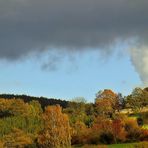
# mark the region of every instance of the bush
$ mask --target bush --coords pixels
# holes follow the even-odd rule
[[[72,141],[71,139],[73,145],[78,144],[88,144],[90,140],[88,139],[90,139],[90,135],[92,134],[89,133],[90,129],[86,127],[86,126],[83,122],[79,121],[77,121],[74,126],[73,128]]]
[[[142,129],[141,131],[140,140],[143,141],[148,141],[148,130],[146,129]]]
[[[104,144],[110,144],[114,142],[114,138],[113,134],[109,132],[110,133],[102,133],[100,136],[100,142]]]
[[[13,129],[12,133],[9,134],[4,136],[4,147],[9,147],[7,148],[12,147],[12,148],[15,147],[24,147],[28,145],[33,143],[33,142],[29,135],[27,134],[23,131],[19,129]]]
[[[126,141],[131,142],[135,142],[136,140],[136,142],[140,140],[141,131],[138,125],[136,120],[132,119],[127,119],[125,122],[125,129],[127,133],[127,134],[126,138],[129,140]]]
[[[114,141],[115,143],[120,142],[124,142],[126,139],[126,132],[124,126],[124,122],[123,121],[119,119],[114,119],[116,120],[112,121],[112,133],[114,137]]]

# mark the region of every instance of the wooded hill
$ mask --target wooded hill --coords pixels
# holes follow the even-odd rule
[[[17,99],[21,99],[26,103],[30,102],[34,100],[34,101],[38,101],[41,105],[42,109],[44,110],[45,107],[51,105],[57,105],[57,104],[61,106],[62,108],[66,108],[68,105],[68,101],[60,99],[49,98],[43,97],[37,97],[25,95],[21,95],[9,94],[0,94],[0,100],[1,98],[6,99],[15,99],[13,98]]]
[[[116,93],[109,89],[105,89],[97,92],[94,103],[87,103],[84,98],[76,98],[70,101],[61,100],[44,98],[45,97],[34,97],[23,95],[17,95],[1,94],[0,97],[0,148],[11,148],[15,147],[30,148],[67,148],[74,147],[79,145],[83,146],[88,145],[89,148],[91,144],[96,145],[105,145],[112,144],[127,143],[144,142],[144,147],[142,148],[147,148],[145,142],[148,141],[148,89],[135,88],[129,96],[123,97],[121,93]],[[124,109],[127,112],[123,112]],[[139,145],[135,147],[135,148],[139,147]],[[130,112],[127,110],[131,110]]]

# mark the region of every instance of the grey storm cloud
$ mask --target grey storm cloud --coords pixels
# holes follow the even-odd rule
[[[140,45],[144,45],[146,48],[137,49],[141,52],[145,51],[147,46],[148,32],[148,0],[0,0],[0,58],[2,59],[13,60],[21,58],[23,56],[28,55],[35,52],[41,53],[48,50],[52,50],[52,48],[56,48],[58,50],[66,49],[67,52],[83,50],[90,48],[92,49],[97,48],[100,50],[108,50],[108,48],[102,48],[100,47],[108,46],[114,43],[118,39],[122,40],[126,40],[137,37]],[[131,49],[131,60],[135,66],[137,71],[143,73],[138,67],[136,63],[141,62],[143,55],[139,58],[136,57],[140,55],[135,56],[134,52],[138,53],[136,48],[136,50]],[[137,58],[140,61],[136,61]]]

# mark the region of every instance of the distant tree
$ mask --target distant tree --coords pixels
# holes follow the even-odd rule
[[[88,103],[86,104],[85,105],[85,115],[86,113],[85,124],[89,127],[91,127],[94,119],[95,117],[94,107],[93,103]]]
[[[26,103],[28,103],[33,100],[38,101],[40,102],[38,103],[40,103],[43,110],[45,110],[43,109],[49,105],[55,105],[59,104],[62,108],[66,108],[68,104],[69,101],[68,101],[57,99],[52,98],[38,97],[23,95],[6,94],[0,94],[0,99],[8,99],[10,100],[15,98],[16,99],[21,99]]]
[[[86,103],[87,102],[85,98],[83,97],[76,97],[72,99],[71,102],[82,103]]]
[[[26,103],[21,99],[14,99],[10,100],[11,104],[9,109],[12,114],[15,115],[27,116],[29,113],[29,107],[28,103]]]
[[[69,122],[68,117],[67,115],[62,113],[61,111],[61,107],[59,106],[48,106],[45,110],[44,114],[43,112],[44,127],[43,131],[41,133],[38,138],[38,142],[40,145],[40,147],[47,148],[47,147],[52,148],[69,148],[71,145],[71,136]]]
[[[85,110],[85,106],[87,105],[83,102],[83,98],[82,101],[80,98],[80,101],[78,97],[76,100],[73,100],[68,103],[68,107],[65,109],[64,110],[65,113],[68,114],[70,121],[70,123],[71,125],[78,121],[80,121],[85,122],[85,121],[87,117]]]
[[[111,90],[109,89],[105,89],[102,91],[103,90],[98,91],[98,93],[96,95],[96,99],[103,99],[104,98],[109,99],[113,99],[118,95],[116,94]]]
[[[11,104],[10,101],[2,98],[0,100],[0,112],[8,111],[10,107]]]
[[[113,112],[114,114],[116,110],[119,110],[119,100],[118,95],[111,90],[105,89],[104,91],[100,91],[96,94],[95,105],[96,113],[100,115],[108,115],[112,116]]]
[[[141,110],[142,108],[147,106],[148,104],[148,92],[147,88],[143,89],[139,88],[135,88],[131,94],[132,95],[127,96],[126,101],[126,107],[131,108],[134,110]]]
[[[123,93],[118,93],[117,96],[118,96],[119,104],[119,109],[124,109],[125,107],[125,97],[121,94]]]
[[[30,107],[30,111],[33,116],[40,116],[41,115],[43,111],[41,107],[41,105],[38,101],[32,100],[34,101],[29,102]]]
[[[110,100],[108,99],[98,99],[96,103],[95,101],[95,104],[96,108],[95,106],[96,112],[99,116],[100,115],[106,116],[107,115],[111,115],[113,111],[112,105]]]
[[[93,115],[94,113],[94,104],[92,103],[89,103],[85,104],[85,111],[87,115]]]

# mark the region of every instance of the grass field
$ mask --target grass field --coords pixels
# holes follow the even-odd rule
[[[138,143],[134,143],[122,144],[118,144],[108,145],[107,148],[148,148],[148,142],[142,142]]]
[[[148,148],[148,142],[141,142],[139,143],[132,143],[122,144],[118,144],[104,145],[91,145],[77,146],[73,146],[73,148]]]

